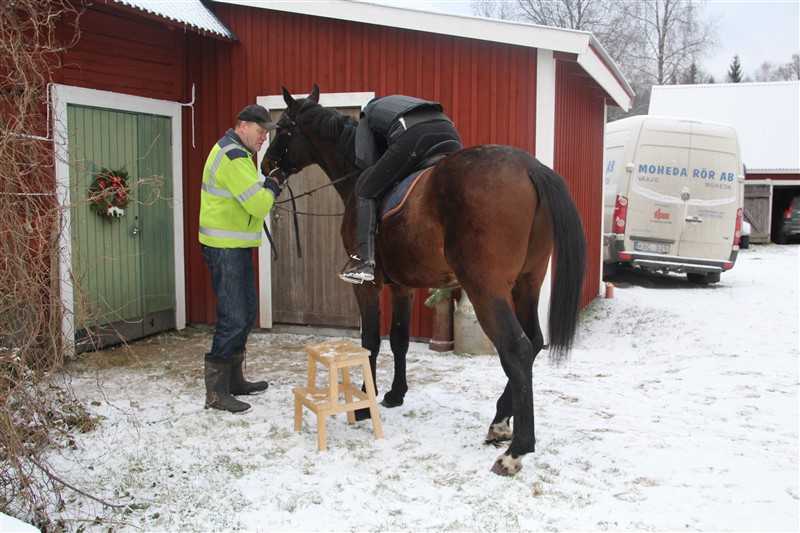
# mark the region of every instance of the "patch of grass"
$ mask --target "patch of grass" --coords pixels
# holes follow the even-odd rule
[[[591,470],[593,468],[593,464],[589,461],[587,459],[579,458],[574,462],[580,466],[582,470],[587,472]]]
[[[96,352],[86,355],[78,356],[77,362],[90,366],[95,369],[99,370],[142,367],[141,361],[135,356],[131,350],[124,348],[119,348],[115,349],[108,349]]]
[[[102,419],[101,417],[94,416],[82,405],[76,400],[67,396],[63,391],[56,391],[54,402],[47,414],[50,421],[61,425],[68,431],[76,430],[82,433],[87,433],[94,430],[99,426]]]
[[[461,486],[469,480],[466,477],[455,472],[452,472],[446,475],[434,477],[432,480],[434,484],[439,487],[453,488],[457,491],[463,490]]]
[[[662,483],[654,479],[646,477],[639,477],[633,480],[633,484],[653,487],[658,486]]]
[[[231,476],[237,479],[243,478],[245,471],[244,466],[238,461],[234,459],[229,455],[221,455],[216,459],[215,464]]]
[[[289,497],[285,499],[279,501],[279,508],[289,513],[293,513],[297,511],[298,507],[298,503],[299,495],[289,495]]]
[[[307,462],[306,464],[302,465],[301,470],[304,475],[306,475],[311,476],[316,474],[316,472],[315,465],[311,462]],[[341,485],[340,488],[342,488]]]

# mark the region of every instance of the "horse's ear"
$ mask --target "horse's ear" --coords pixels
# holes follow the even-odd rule
[[[296,101],[294,99],[284,85],[283,87],[282,85],[282,89],[284,100],[287,106],[287,108],[292,106],[291,105]]]
[[[319,103],[319,88],[317,84],[315,82],[312,90],[308,97],[309,100],[311,100],[316,103]]]

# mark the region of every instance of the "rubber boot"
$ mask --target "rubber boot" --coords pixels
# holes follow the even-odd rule
[[[230,383],[232,368],[232,361],[229,359],[221,359],[211,358],[209,354],[205,356],[205,377],[206,395],[205,408],[212,408],[236,413],[245,411],[250,408],[249,404],[235,399],[230,393]]]
[[[375,199],[357,197],[356,203],[358,252],[353,258],[357,261],[356,265],[340,274],[340,278],[347,282],[359,284],[374,279],[375,257],[375,236],[376,214],[377,207]]]
[[[245,360],[245,349],[237,350],[233,355],[233,360],[231,365],[230,384],[230,395],[247,395],[265,391],[268,387],[268,382],[264,381],[250,382],[245,380],[243,373],[243,364]]]

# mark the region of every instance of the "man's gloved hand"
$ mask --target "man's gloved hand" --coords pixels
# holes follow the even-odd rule
[[[284,183],[288,180],[289,176],[283,169],[279,168],[275,168],[269,173],[268,177],[275,179],[282,188]]]
[[[279,196],[283,188],[284,183],[288,180],[289,176],[285,171],[279,168],[275,168],[269,173],[264,182],[264,188],[271,190],[276,198]]]

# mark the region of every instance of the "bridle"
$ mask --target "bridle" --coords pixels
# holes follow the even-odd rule
[[[288,160],[288,153],[292,138],[295,134],[295,130],[297,127],[297,122],[288,114],[289,110],[288,107],[277,122],[278,127],[276,131],[282,134],[285,140],[278,154],[273,157],[267,152],[267,158],[277,166],[290,175],[296,174],[304,169]],[[317,105],[314,101],[307,100],[302,102],[297,110],[297,116],[306,108]]]
[[[278,127],[275,134],[280,133],[284,130],[285,141],[283,145],[283,149],[275,156],[271,155],[268,150],[266,154],[267,159],[290,176],[302,171],[302,167],[289,162],[287,156],[293,132],[297,124],[285,111],[277,123]],[[302,253],[299,236],[299,227],[297,217],[296,198],[290,186],[286,183],[286,187],[290,193],[290,199],[284,201],[291,201],[295,230],[297,251],[298,257],[302,257]],[[266,222],[263,223],[263,228],[271,247],[273,261],[277,261],[278,258],[277,249]],[[277,201],[275,207],[278,208]]]
[[[302,171],[302,168],[292,163],[288,160],[288,153],[291,139],[294,134],[294,130],[298,124],[285,111],[277,123],[278,127],[276,131],[287,137],[280,152],[276,155],[271,155],[268,149],[267,156],[268,160],[275,164],[275,166],[286,172],[287,174],[292,175]],[[281,132],[285,129],[285,133]]]
[[[266,157],[276,166],[290,175],[296,174],[304,169],[289,161],[288,156],[289,146],[293,135],[295,135],[295,130],[297,123],[288,113],[288,108],[277,122],[278,127],[276,131],[285,136],[285,141],[274,156],[267,152]],[[323,185],[299,195],[295,196],[288,184],[286,185],[290,192],[292,198],[275,203],[276,205],[292,201],[293,205],[292,211],[295,215],[299,214],[313,216],[340,216],[344,213],[328,214],[318,214],[302,212],[298,212],[294,205],[294,201],[298,198],[311,195],[315,192],[322,189],[358,176],[361,171],[357,171],[333,180]],[[298,113],[302,111],[304,107],[315,105],[315,102],[306,101],[301,104]],[[289,209],[281,208],[287,211]]]
[[[276,132],[281,132],[283,144],[276,155],[272,155],[267,150],[266,157],[271,162],[290,176],[302,171],[303,168],[291,162],[288,157],[289,148],[297,123],[288,113],[288,108],[278,121]],[[290,198],[276,203],[274,208],[292,212],[295,229],[296,243],[298,257],[302,257],[299,234],[298,215],[319,216],[341,216],[345,213],[319,214],[297,211],[296,200],[304,196],[308,196],[319,190],[358,176],[361,171],[357,171],[331,181],[326,184],[296,196],[287,182],[285,186],[289,190]],[[277,251],[271,235],[265,222],[264,229],[272,248],[273,260],[277,260]],[[283,208],[279,205],[291,201],[292,209]],[[309,102],[303,102],[298,112],[306,105],[314,105]]]

